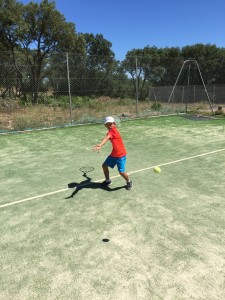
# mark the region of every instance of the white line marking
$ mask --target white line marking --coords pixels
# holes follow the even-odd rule
[[[225,148],[221,149],[205,153],[189,157],[173,161],[161,164],[156,165],[158,166],[164,166],[180,162],[196,158],[208,155],[213,154],[220,152],[225,151]],[[135,171],[129,172],[129,174],[131,174],[141,172],[147,170],[152,169],[156,166],[151,166],[153,167],[150,167],[142,169]]]
[[[28,198],[1,205],[0,204],[0,208],[6,207],[21,203],[34,200],[40,198],[52,195],[63,192],[64,192],[70,189],[68,188],[64,188],[66,189],[63,189],[47,193],[41,195],[35,196]],[[159,167],[173,164],[188,160],[213,154],[225,151],[225,148],[224,148],[222,149],[221,149],[205,153],[180,159],[172,161],[166,163],[158,164]],[[132,174],[141,172],[149,170],[154,168],[156,166],[152,166],[150,167],[149,167],[141,169],[134,171],[129,172],[129,174]],[[97,183],[102,181],[105,179],[99,179],[101,180],[93,181],[79,186],[82,187],[88,185],[91,183]],[[110,178],[115,178],[120,177],[120,175],[116,175]]]
[[[35,199],[42,198],[42,197],[51,195],[62,192],[68,190],[68,188],[64,189],[63,189],[56,191],[40,195],[36,196],[35,196],[28,198],[16,201],[9,203],[5,203],[7,204],[0,205],[0,208],[10,206],[15,204],[22,203],[28,201],[34,200]]]

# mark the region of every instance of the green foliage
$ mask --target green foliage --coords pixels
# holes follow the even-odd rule
[[[157,102],[155,102],[151,105],[151,109],[157,111],[161,110],[162,108],[162,104],[161,103],[156,101]]]
[[[21,14],[22,16],[24,10],[24,6],[20,3],[14,0],[0,0],[0,42],[5,46],[5,50],[9,50],[18,45],[19,43],[19,36],[18,34],[20,30],[21,26]]]
[[[2,42],[5,46],[5,47],[14,52],[13,61],[20,86],[20,90],[25,96],[27,91],[25,80],[30,76],[30,92],[33,92],[32,103],[35,104],[38,102],[38,94],[42,89],[42,81],[46,76],[49,53],[63,51],[73,51],[79,54],[84,53],[84,40],[77,37],[74,24],[66,22],[64,17],[55,7],[55,2],[49,2],[48,0],[44,0],[39,3],[29,2],[26,6],[15,1],[0,0],[0,43]],[[17,57],[14,49],[18,49],[22,50],[20,52],[28,68],[28,74],[24,74],[24,71],[18,68],[18,64]]]
[[[215,110],[215,115],[220,116],[225,116],[225,113],[222,107],[220,105],[216,111]]]
[[[24,98],[26,97],[23,97],[19,98],[18,104],[23,107],[31,107],[32,105],[31,97],[28,97]]]
[[[192,58],[196,59],[201,67],[201,71],[205,80],[206,84],[224,83],[224,77],[225,73],[224,69],[225,65],[225,49],[216,47],[216,45],[206,44],[206,45],[198,43],[198,44],[182,47],[181,54],[184,60]],[[201,77],[197,76],[189,79],[196,84],[201,83]]]
[[[14,122],[14,129],[17,130],[23,130],[31,128],[36,128],[40,127],[41,123],[40,124],[39,120],[31,118],[30,116],[22,115],[21,116],[17,116]]]
[[[37,3],[32,1],[25,5],[15,0],[0,0],[0,52],[0,61],[1,67],[0,84],[5,90],[1,91],[1,96],[5,98],[5,93],[16,88],[16,94],[23,94],[23,101],[34,104],[43,103],[48,103],[53,106],[57,105],[64,107],[68,100],[63,95],[68,88],[67,61],[70,69],[71,96],[75,97],[98,97],[104,95],[116,98],[135,98],[138,93],[139,100],[144,100],[148,95],[149,87],[156,86],[174,85],[177,76],[180,70],[183,61],[191,57],[197,59],[206,84],[223,84],[225,80],[225,49],[210,45],[197,44],[190,46],[186,46],[181,49],[177,47],[166,48],[148,47],[133,49],[127,52],[125,60],[120,62],[115,59],[115,55],[111,48],[113,44],[101,34],[83,33],[76,33],[75,24],[65,21],[64,17],[56,8],[55,1],[44,0]],[[40,97],[40,93],[47,91],[49,87],[54,92],[54,96],[61,97],[57,103],[51,99]],[[190,84],[202,84],[199,74],[190,74]],[[77,107],[94,104],[91,102],[77,98],[73,105]],[[26,95],[32,93],[32,98]],[[100,109],[101,103],[98,103]]]
[[[88,107],[91,100],[92,99],[86,96],[84,97],[76,96],[78,97],[72,97],[72,102],[73,108],[79,108]]]

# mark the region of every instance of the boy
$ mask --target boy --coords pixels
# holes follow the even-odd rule
[[[112,145],[112,151],[111,153],[106,159],[102,165],[103,171],[105,176],[105,180],[102,184],[102,186],[108,186],[112,183],[109,176],[109,171],[108,167],[113,168],[114,168],[116,164],[120,175],[125,179],[127,183],[126,187],[127,191],[132,189],[132,182],[129,178],[128,174],[125,172],[126,158],[126,150],[121,136],[118,130],[117,130],[115,121],[113,117],[109,116],[105,118],[105,126],[108,130],[108,132],[106,136],[102,141],[100,144],[95,145],[94,149],[100,151],[102,146],[109,140],[111,141]]]

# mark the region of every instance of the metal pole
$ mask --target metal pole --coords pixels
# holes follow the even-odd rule
[[[202,75],[197,61],[194,59],[190,59],[185,61],[184,62],[179,73],[175,83],[174,85],[168,101],[168,103],[169,103],[171,99],[173,94],[179,78],[183,69],[184,65],[188,62],[195,62],[197,66],[204,88],[205,92],[207,96],[208,101],[213,114],[214,114],[213,108],[207,91]]]
[[[138,91],[138,77],[137,72],[138,74],[137,69],[137,55],[136,58],[136,116],[138,116],[138,96],[139,98]]]
[[[212,102],[213,106],[215,102],[215,83],[213,86],[213,104]]]
[[[185,61],[182,66],[177,78],[172,90],[168,100],[168,104],[169,103],[171,99],[173,94],[178,81],[184,66],[186,62],[187,61]]]
[[[186,114],[188,110],[188,105],[190,90],[189,88],[190,84],[190,71],[191,65],[189,62],[188,76],[188,94],[186,100]]]
[[[205,92],[207,96],[208,101],[210,105],[211,111],[212,109],[213,116],[214,114],[213,107],[212,106],[209,95],[208,94],[204,81],[202,75],[197,61],[195,60],[196,63],[198,68],[201,79],[205,90]]]
[[[194,91],[193,89],[194,97],[194,102],[195,104],[196,96],[196,86],[194,84]]]
[[[184,101],[184,86],[182,86],[182,105]]]
[[[69,98],[70,112],[70,120],[71,124],[73,123],[72,116],[72,100],[71,95],[70,80],[70,76],[69,67],[69,63],[68,52],[66,52],[67,67],[67,71],[68,85]]]

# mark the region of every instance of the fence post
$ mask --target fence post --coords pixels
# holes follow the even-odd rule
[[[194,84],[194,91],[193,89],[194,97],[194,105],[196,101],[196,93],[194,92],[196,92],[195,88],[196,86]]]
[[[212,105],[214,105],[215,101],[215,83],[213,86],[213,94],[212,101]]]
[[[69,65],[69,61],[68,52],[66,52],[67,69],[68,87],[69,98],[70,114],[70,120],[71,124],[73,123],[72,116],[72,102],[71,95],[70,82],[70,78]]]
[[[138,74],[137,69],[137,55],[135,60],[136,62],[136,115],[138,118],[138,96],[139,98],[138,91],[138,77],[137,72]]]

